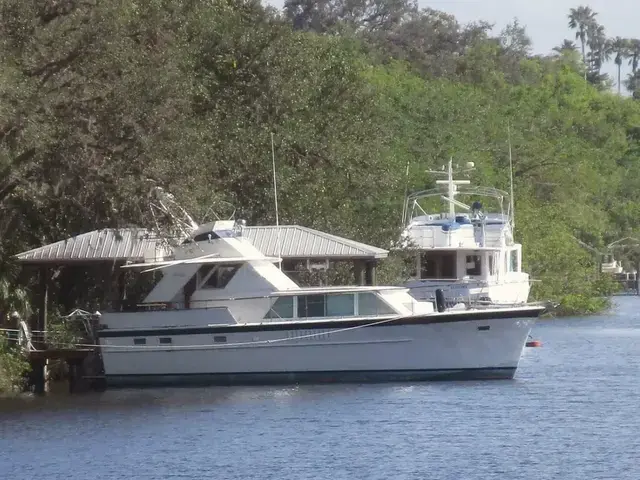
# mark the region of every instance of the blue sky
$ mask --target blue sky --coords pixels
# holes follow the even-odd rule
[[[533,41],[534,53],[549,53],[554,46],[561,44],[564,38],[574,39],[575,33],[569,30],[567,17],[569,10],[582,4],[589,6],[598,13],[598,21],[605,26],[608,36],[615,36],[640,38],[640,2],[636,0],[593,0],[589,1],[559,0],[439,0],[432,1],[419,0],[421,7],[429,7],[451,13],[462,23],[480,20],[485,20],[495,24],[494,32],[498,32],[515,18],[527,28],[527,32]],[[615,79],[617,74],[615,67],[612,63],[604,69]],[[270,4],[279,7],[283,6],[284,0],[265,0]],[[623,79],[626,74],[623,69]]]

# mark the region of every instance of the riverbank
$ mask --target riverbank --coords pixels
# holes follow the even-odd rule
[[[0,340],[0,396],[10,396],[18,394],[23,391],[25,374],[29,371],[29,364],[23,356],[17,353],[12,351]]]

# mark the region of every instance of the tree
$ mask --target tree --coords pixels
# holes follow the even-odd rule
[[[628,56],[630,60],[629,64],[632,68],[632,73],[634,73],[638,70],[638,66],[640,61],[640,39],[634,39],[629,39],[629,47]]]
[[[590,49],[589,53],[587,54],[588,66],[587,76],[590,82],[598,87],[603,87],[609,77],[601,74],[602,65],[610,59],[612,51],[606,35],[604,26],[600,25],[593,21],[589,26],[587,31],[588,39],[587,43]]]
[[[571,8],[570,12],[568,16],[569,20],[569,28],[576,30],[576,39],[579,39],[581,43],[582,58],[585,65],[587,65],[586,48],[588,37],[588,32],[594,23],[597,13],[593,12],[590,7],[584,6],[580,6],[577,8]],[[585,80],[588,77],[585,71]]]
[[[621,69],[622,63],[624,59],[628,58],[630,47],[630,43],[628,39],[624,38],[618,36],[612,39],[610,39],[607,48],[610,51],[615,55],[614,62],[617,68],[617,80],[618,94],[622,93],[621,92]]]
[[[371,33],[379,31],[388,31],[400,23],[409,15],[417,10],[416,2],[412,0],[285,0],[284,5],[285,13],[295,29],[308,30],[320,33],[325,33],[339,31],[341,27],[345,27],[353,31]]]
[[[521,58],[525,58],[530,54],[532,43],[531,38],[527,35],[525,26],[521,25],[517,19],[514,19],[512,23],[508,24],[500,33],[500,41],[501,45],[509,55],[512,55]]]
[[[561,55],[567,52],[572,52],[577,50],[577,47],[573,41],[566,39],[565,39],[562,44],[553,48],[553,51]]]

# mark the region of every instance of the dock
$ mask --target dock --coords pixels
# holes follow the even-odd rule
[[[51,348],[53,349],[35,350],[31,350],[27,352],[26,356],[31,368],[30,383],[35,394],[44,394],[46,391],[46,373],[47,365],[53,360],[61,360],[65,361],[68,367],[68,377],[69,393],[76,393],[79,382],[85,378],[83,365],[85,361],[90,355],[95,353],[94,349],[87,348],[67,349]]]
[[[75,393],[81,390],[104,390],[104,369],[100,352],[95,343],[86,345],[81,344],[66,346],[52,345],[47,341],[49,337],[46,331],[32,331],[25,321],[19,320],[18,329],[13,331],[18,348],[22,351],[31,368],[28,380],[28,389],[39,396],[47,392],[47,370],[52,362],[61,361],[66,364],[68,371],[67,376],[69,393]],[[79,388],[83,383],[85,388]]]
[[[640,293],[638,290],[638,282],[637,273],[617,273],[613,275],[614,281],[621,286],[621,291],[615,293],[614,295],[619,296],[623,296],[640,295]]]

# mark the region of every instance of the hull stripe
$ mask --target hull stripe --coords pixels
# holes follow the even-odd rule
[[[234,333],[253,332],[309,330],[318,329],[337,329],[358,327],[385,320],[382,316],[377,318],[336,320],[318,320],[287,322],[268,322],[260,324],[212,325],[204,327],[164,327],[144,329],[131,329],[115,330],[103,329],[98,331],[98,338],[154,336],[167,336]],[[478,311],[470,312],[466,311],[397,318],[387,317],[390,321],[372,325],[366,328],[382,328],[388,326],[437,324],[483,320],[527,318],[532,319],[538,318],[546,307],[524,309],[497,311]]]
[[[439,381],[509,379],[513,378],[517,367],[488,367],[486,368],[432,369],[398,370],[328,371],[268,372],[232,373],[167,374],[151,374],[109,375],[105,377],[108,387],[204,386],[219,385],[227,386],[236,385],[278,385],[332,383],[368,383],[412,381]]]

